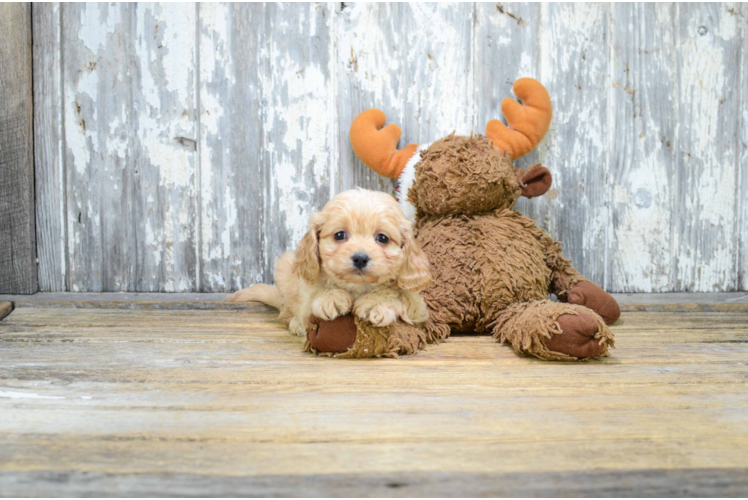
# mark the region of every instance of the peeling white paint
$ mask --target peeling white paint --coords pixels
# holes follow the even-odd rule
[[[73,163],[76,170],[81,175],[85,174],[91,159],[91,151],[98,151],[98,135],[96,130],[91,128],[92,122],[91,118],[95,121],[97,117],[97,111],[94,106],[87,126],[85,121],[87,110],[86,106],[88,102],[96,102],[98,98],[98,73],[94,71],[82,71],[75,89],[65,89],[66,102],[65,125],[67,146],[73,157]]]
[[[388,121],[399,125],[403,131],[402,144],[430,142],[454,131],[465,134],[474,129],[472,98],[471,41],[472,9],[470,5],[412,4],[351,4],[337,30],[339,43],[339,63],[355,81],[369,107],[381,107],[388,115]]]
[[[733,61],[741,42],[736,37],[735,17],[724,6],[704,4],[678,5],[680,20],[680,44],[678,61],[689,69],[680,73],[679,92],[680,123],[698,123],[698,127],[682,127],[681,134],[684,138],[679,147],[679,174],[683,180],[681,184],[684,190],[677,204],[689,222],[676,236],[676,269],[681,288],[690,291],[722,291],[735,289],[737,285],[735,219],[737,211],[736,187],[737,143],[731,138],[739,131],[735,123],[725,111],[735,109],[740,101],[734,90],[739,85],[740,76]]]
[[[278,206],[286,225],[285,230],[293,247],[303,236],[307,229],[308,219],[315,208],[311,203],[312,199],[308,194],[310,187],[304,174],[311,171],[314,179],[320,180],[327,177],[331,146],[328,141],[330,124],[325,118],[328,114],[327,78],[320,67],[312,65],[302,67],[287,54],[282,54],[279,48],[271,44],[268,56],[277,63],[271,73],[263,75],[262,85],[264,98],[269,104],[264,111],[264,127],[268,144],[273,144],[273,149],[268,151],[272,160],[272,177],[276,180],[277,192],[269,193],[273,202],[278,196]],[[278,148],[276,137],[282,138],[284,148]],[[281,89],[280,93],[276,93],[276,89]]]
[[[214,190],[214,182],[218,184],[224,181],[220,176],[215,176],[213,170],[222,163],[226,167],[224,158],[231,158],[221,149],[213,149],[214,140],[223,149],[224,145],[221,126],[225,117],[223,96],[215,90],[234,83],[232,61],[229,57],[230,51],[230,7],[224,4],[211,3],[200,5],[200,89],[200,138],[201,158],[200,183],[202,206],[200,245],[198,254],[201,261],[202,287],[211,290],[221,289],[225,284],[222,271],[217,273],[213,271],[213,261],[225,262],[230,256],[230,228],[227,224],[219,203],[227,200],[219,199],[218,194],[228,191],[228,184],[223,190]],[[225,207],[229,211],[235,214],[235,207]],[[216,240],[214,235],[220,230],[220,239]],[[227,269],[223,265],[218,268]]]
[[[748,274],[745,189],[748,152],[737,140],[735,109],[748,123],[748,108],[736,91],[745,87],[745,75],[737,75],[737,55],[746,60],[745,27],[728,9],[746,12],[746,7],[731,5],[504,5],[502,13],[494,5],[348,4],[342,11],[331,4],[257,6],[158,4],[66,6],[63,99],[68,199],[66,219],[72,291],[101,286],[129,289],[138,279],[147,290],[184,291],[194,288],[199,273],[210,291],[268,279],[274,256],[296,244],[306,230],[309,216],[331,195],[356,183],[388,190],[389,185],[354,161],[346,133],[351,120],[362,108],[381,107],[403,130],[402,144],[431,141],[449,133],[482,132],[487,118],[500,118],[499,106],[517,76],[538,77],[551,91],[556,113],[547,137],[533,155],[554,171],[553,192],[520,205],[565,244],[565,253],[597,282],[605,278],[617,291],[728,290],[738,286],[738,273]],[[232,100],[244,93],[257,97],[256,113],[243,115]],[[617,31],[635,54],[629,67],[617,51]],[[229,147],[244,132],[249,155]],[[635,16],[619,23],[615,9],[633,9]],[[261,215],[247,222],[248,207],[264,206]],[[484,68],[478,54],[493,61]],[[138,249],[126,244],[137,237]]]
[[[662,99],[677,85],[676,69],[671,62],[675,58],[672,4],[648,4],[639,6],[616,6],[612,28],[612,81],[609,93],[612,104],[611,129],[608,141],[614,144],[611,166],[617,168],[612,174],[610,237],[610,283],[613,290],[624,292],[652,292],[669,290],[672,286],[672,226],[674,222],[672,205],[673,177],[677,137],[672,123],[662,123],[660,116],[677,111],[672,99]],[[626,21],[632,18],[633,12],[638,12],[649,20],[647,25]]]
[[[269,207],[264,228],[265,233],[275,227],[282,228],[275,234],[263,234],[265,258],[271,263],[285,250],[293,249],[307,230],[309,217],[328,200],[319,198],[319,191],[333,193],[338,189],[335,185],[337,165],[333,163],[336,146],[331,139],[335,136],[335,97],[330,74],[331,63],[322,58],[333,52],[325,46],[317,47],[321,40],[332,38],[331,19],[334,11],[329,4],[300,4],[296,6],[279,7],[279,12],[271,14],[276,24],[280,18],[294,19],[304,29],[298,29],[279,23],[261,47],[260,61],[272,61],[259,73],[259,88],[262,98],[263,167],[270,169],[270,183],[265,192],[265,206]],[[313,54],[319,54],[318,60]]]
[[[111,8],[105,3],[91,3],[86,6],[86,9],[80,10],[80,28],[78,32],[78,37],[86,48],[95,54],[101,49],[106,47],[108,42],[107,37],[115,34],[118,25],[121,21],[119,14],[119,9]]]
[[[537,78],[545,85],[552,97],[554,110],[551,128],[539,150],[540,160],[553,171],[554,197],[530,201],[528,205],[537,205],[531,212],[552,236],[564,243],[564,253],[580,271],[593,281],[603,284],[605,277],[605,262],[609,203],[608,110],[607,93],[610,79],[606,41],[609,9],[608,4],[541,4],[538,29],[539,47],[539,71]]]

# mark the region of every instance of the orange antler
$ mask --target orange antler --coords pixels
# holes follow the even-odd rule
[[[536,147],[548,130],[552,116],[552,106],[548,92],[540,82],[530,78],[521,78],[514,83],[513,90],[516,96],[522,101],[522,105],[510,98],[506,98],[502,103],[502,111],[509,127],[497,120],[492,120],[487,124],[485,135],[493,141],[494,148],[504,152],[510,152],[513,160],[523,156]]]
[[[398,178],[408,161],[417,150],[417,144],[409,144],[399,151],[397,149],[397,144],[401,135],[401,130],[396,124],[391,124],[386,127],[382,128],[386,120],[385,114],[377,109],[369,109],[358,115],[354,120],[350,128],[350,139],[354,152],[361,161],[370,168],[381,175],[391,178]]]

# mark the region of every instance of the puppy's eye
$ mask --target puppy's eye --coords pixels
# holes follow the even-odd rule
[[[337,241],[344,241],[346,238],[346,233],[343,231],[341,231],[334,234],[334,239]]]
[[[389,242],[389,238],[385,235],[380,233],[376,237],[376,241],[382,244],[386,244]]]

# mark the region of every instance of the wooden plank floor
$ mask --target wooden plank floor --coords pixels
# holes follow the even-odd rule
[[[626,311],[614,328],[617,347],[610,358],[586,363],[551,363],[525,358],[483,336],[460,335],[411,357],[389,360],[335,360],[301,353],[302,339],[287,334],[270,309],[260,306],[220,310],[141,308],[131,309],[16,301],[16,309],[0,322],[0,496],[131,495],[352,495],[356,496],[613,495],[748,495],[748,304],[674,311],[672,304],[653,312]]]

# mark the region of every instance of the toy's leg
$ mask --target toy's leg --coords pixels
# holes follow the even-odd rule
[[[569,303],[584,306],[594,311],[603,318],[606,324],[611,324],[618,320],[621,313],[620,308],[616,300],[607,292],[593,283],[588,281],[584,281],[576,284],[567,290],[565,299]],[[565,300],[560,295],[558,300]]]
[[[608,347],[614,347],[613,336],[600,316],[591,310],[581,306],[543,300],[539,301],[514,304],[499,313],[498,318],[492,323],[494,337],[501,342],[508,343],[518,352],[547,360],[575,360],[608,355]]]
[[[571,265],[570,261],[562,256],[560,244],[548,235],[544,235],[542,240],[546,245],[546,261],[552,272],[551,282],[548,290],[557,295],[560,301],[585,306],[598,314],[608,324],[614,323],[620,316],[620,308],[615,299],[607,292],[584,277]]]
[[[386,327],[377,327],[367,321],[363,321],[356,318],[357,334],[355,342],[351,348],[344,353],[334,356],[341,358],[397,357],[401,355],[415,354],[426,345],[427,339],[424,330],[400,321]]]
[[[314,349],[315,351],[329,353],[344,353],[352,346],[356,340],[357,334],[357,327],[353,315],[347,314],[328,321],[322,320],[316,317],[312,317],[310,322],[311,324],[307,334],[307,344],[304,350],[309,350]]]
[[[424,330],[400,321],[385,327],[377,327],[350,314],[328,321],[313,318],[304,350],[321,354],[344,358],[396,357],[403,355],[415,354],[427,344],[427,337]]]

